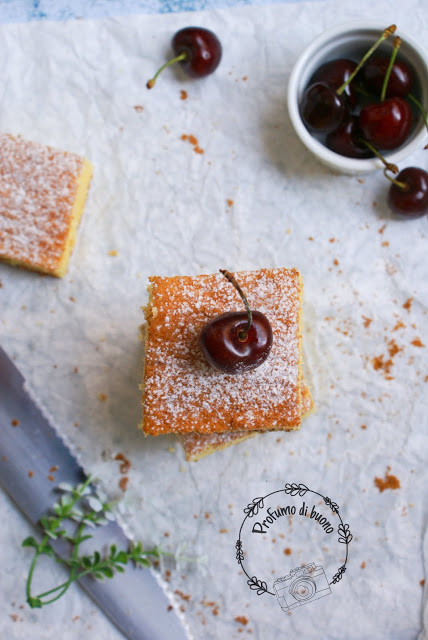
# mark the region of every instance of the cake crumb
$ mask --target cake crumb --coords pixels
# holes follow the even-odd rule
[[[34,472],[31,470],[29,470],[28,473],[28,477],[32,478],[34,476]]]
[[[125,476],[120,479],[118,484],[120,489],[124,492],[126,492],[129,480],[130,479],[126,476]]]
[[[244,626],[246,626],[248,623],[248,618],[245,616],[237,616],[236,618],[235,616],[235,621]]]
[[[412,301],[413,303],[413,297],[409,297],[403,305],[402,305],[404,309],[405,309],[409,312],[410,312]]]
[[[284,549],[284,554],[287,555],[291,555],[292,551],[291,548],[288,547]]]
[[[19,420],[15,419],[12,419],[11,424],[12,427],[18,427],[20,423]]]
[[[104,402],[106,402],[107,398],[107,395],[103,393],[99,393],[98,396],[99,401]]]
[[[111,256],[115,257],[118,256],[118,252],[116,250],[112,250],[108,252],[108,255]]]
[[[144,106],[140,105],[136,105],[135,104],[134,109],[137,113],[140,113],[144,111]]]
[[[387,489],[394,490],[401,488],[399,480],[397,477],[389,473],[390,467],[388,466],[383,479],[381,478],[375,477],[374,482],[375,486],[379,489],[379,492],[382,492]]]
[[[424,342],[423,344],[420,338],[416,338],[410,343],[414,346],[419,347],[425,347]]]
[[[180,90],[180,99],[182,100],[186,100],[188,97],[188,95],[187,91],[183,90]]]
[[[360,566],[361,566],[361,569],[365,569],[366,565],[367,564],[363,561]]]
[[[126,475],[131,467],[131,464],[129,460],[125,457],[123,453],[117,453],[114,459],[120,462],[119,470],[122,475]]]

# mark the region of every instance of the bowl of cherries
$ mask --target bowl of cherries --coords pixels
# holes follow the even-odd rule
[[[288,107],[291,120],[297,134],[306,147],[324,164],[336,171],[348,174],[368,173],[384,166],[394,173],[398,163],[415,151],[423,149],[428,139],[426,108],[428,104],[428,60],[424,51],[410,36],[398,31],[394,24],[387,28],[378,24],[352,23],[328,30],[312,42],[300,55],[291,74],[288,89]]]

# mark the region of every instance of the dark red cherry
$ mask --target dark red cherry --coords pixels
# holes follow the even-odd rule
[[[316,82],[308,87],[304,93],[300,108],[302,118],[307,128],[314,133],[329,133],[338,127],[344,119],[347,114],[344,97],[338,95],[333,87],[324,82]]]
[[[428,213],[428,173],[421,169],[414,167],[408,167],[400,172],[394,179],[388,193],[388,204],[391,209],[401,217],[410,219],[420,217]]]
[[[147,88],[151,89],[154,85],[158,76],[164,68],[176,62],[180,63],[190,77],[199,78],[212,74],[216,69],[221,61],[222,53],[222,47],[220,42],[216,35],[210,30],[200,27],[188,27],[180,30],[173,36],[172,45],[175,57],[160,67],[153,78],[147,82]]]
[[[386,97],[405,97],[410,93],[413,83],[412,73],[407,64],[402,61],[396,60],[392,67],[386,90]],[[366,88],[379,97],[381,94],[383,83],[388,67],[390,61],[390,57],[380,56],[367,61],[361,72]]]
[[[349,78],[352,72],[356,69],[357,65],[354,61],[345,58],[341,58],[327,62],[317,69],[310,80],[310,84],[317,82],[325,82],[335,90],[339,89]],[[352,84],[348,84],[344,92],[350,104],[354,107],[356,104],[356,97],[351,85]]]
[[[186,58],[180,63],[185,69],[189,76],[198,78],[206,76],[214,72],[218,66],[222,56],[222,49],[220,41],[212,31],[201,27],[188,27],[180,30],[175,34],[172,40],[172,47],[176,55],[186,54]]]
[[[409,135],[412,123],[412,115],[410,107],[404,98],[389,98],[380,103],[366,105],[361,111],[359,118],[359,123],[363,136],[377,148],[387,150],[392,150],[401,146]]]
[[[200,335],[200,344],[202,352],[210,365],[216,369],[225,373],[232,374],[243,373],[259,367],[268,357],[271,349],[273,337],[270,324],[265,315],[257,311],[252,311],[252,323],[246,339],[242,340],[240,336],[248,326],[248,316],[246,311],[240,312],[228,312],[215,317],[204,326]]]
[[[369,158],[373,156],[372,152],[359,140],[362,136],[359,126],[357,117],[353,116],[336,129],[327,136],[326,141],[327,147],[336,153],[347,157],[361,159]]]

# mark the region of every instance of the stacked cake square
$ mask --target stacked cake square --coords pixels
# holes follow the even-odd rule
[[[200,331],[206,323],[220,314],[230,311],[242,310],[242,302],[237,292],[221,274],[193,276],[150,277],[149,302],[145,310],[145,362],[142,388],[143,394],[143,417],[142,428],[145,434],[155,436],[170,433],[179,435],[187,460],[195,460],[263,431],[299,430],[302,418],[313,409],[312,399],[302,375],[301,318],[302,281],[297,269],[276,268],[234,273],[235,277],[247,297],[250,307],[263,313],[272,326],[273,340],[271,351],[266,361],[254,370],[233,375],[218,371],[209,365],[202,354],[199,342]]]

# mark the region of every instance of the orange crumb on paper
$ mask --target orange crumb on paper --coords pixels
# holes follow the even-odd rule
[[[108,252],[108,255],[111,256],[115,257],[118,256],[118,252],[116,250],[112,250]]]
[[[333,237],[329,239],[330,244],[331,243],[334,243],[335,242],[335,238]]]
[[[401,328],[405,328],[407,326],[400,320],[398,320],[396,324],[392,330],[392,331],[396,331]]]
[[[107,398],[107,395],[103,393],[99,393],[98,396],[99,401],[104,402],[106,402]]]
[[[218,531],[222,534],[228,533],[228,529],[227,528],[223,528]]]
[[[411,306],[413,299],[413,297],[411,297],[406,300],[407,301],[403,304],[403,308],[410,312]]]
[[[387,489],[394,490],[401,488],[399,480],[397,477],[389,473],[391,467],[388,467],[385,473],[385,477],[383,479],[381,478],[375,477],[374,482],[375,486],[379,489],[379,492],[382,492]]]
[[[15,419],[12,419],[11,424],[12,427],[18,427],[20,423],[19,420]]]
[[[378,232],[379,234],[383,234],[384,231],[387,225],[385,224],[380,228],[379,228]]]
[[[419,582],[420,586],[424,587],[425,583],[425,579],[421,579]]]
[[[134,110],[138,113],[140,113],[144,111],[144,106],[139,105],[135,105],[134,108]]]
[[[246,616],[237,616],[236,618],[235,616],[235,621],[244,626],[248,624],[248,620]]]
[[[191,596],[188,594],[186,594],[181,591],[177,589],[173,592],[177,595],[183,600],[188,602],[189,600],[190,602]]]
[[[48,470],[52,473],[56,472],[57,470],[58,472],[58,466],[54,465]]]
[[[402,348],[398,347],[394,340],[392,338],[388,343],[388,351],[391,358],[395,356],[398,352],[402,351]]]
[[[364,316],[364,314],[362,317],[364,322],[363,323],[365,328],[368,328],[370,325],[372,321],[372,319]]]
[[[367,564],[363,561],[360,566],[361,566],[361,569],[365,569],[366,565]]]
[[[284,554],[287,555],[291,555],[292,551],[290,547],[289,549],[288,547],[284,549]]]
[[[226,202],[229,208],[233,207],[234,203],[234,200],[230,199],[226,199]]]
[[[50,475],[47,476],[49,481],[54,482],[55,480],[54,476]]]
[[[422,342],[420,338],[416,338],[410,343],[414,346],[418,347],[422,347],[426,346]]]
[[[180,90],[180,99],[182,100],[186,100],[188,97],[188,95],[186,91],[184,90]]]
[[[116,454],[116,455],[114,459],[121,462],[119,469],[120,473],[124,475],[126,475],[131,467],[131,464],[129,460],[121,453]]]
[[[28,473],[28,477],[32,478],[34,475],[34,473],[31,469]]]
[[[120,489],[124,492],[127,490],[127,486],[129,481],[129,477],[125,476],[120,479],[118,484]]]
[[[367,426],[365,425],[361,425],[361,429],[366,430],[367,428]]]
[[[194,135],[190,134],[182,134],[181,136],[181,140],[186,141],[193,145],[193,149],[195,153],[200,154],[204,154],[204,149],[199,146],[198,140]]]

